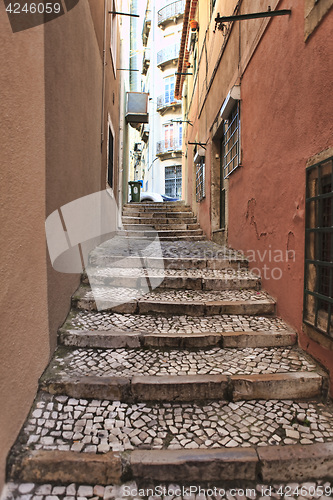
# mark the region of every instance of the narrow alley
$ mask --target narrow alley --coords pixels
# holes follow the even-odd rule
[[[154,498],[213,499],[224,498],[266,498],[262,492],[269,484],[276,485],[270,498],[285,498],[291,489],[295,498],[332,498],[332,484],[326,480],[333,468],[333,406],[328,397],[328,378],[322,368],[296,345],[296,333],[275,314],[275,301],[261,288],[260,281],[248,268],[248,263],[241,253],[185,234],[179,227],[194,219],[193,213],[183,204],[169,202],[162,205],[146,204],[129,204],[124,207],[124,222],[136,218],[135,228],[125,229],[127,245],[120,245],[118,236],[95,249],[90,255],[90,265],[96,268],[97,287],[91,292],[86,274],[82,274],[82,286],[72,298],[72,309],[65,324],[59,329],[58,347],[39,384],[39,391],[27,420],[9,458],[9,479],[6,500],[17,498],[23,500]],[[132,289],[140,290],[138,280],[145,279],[142,271],[147,270],[152,287],[163,270],[161,259],[165,266],[165,279],[148,294],[101,312],[96,309],[95,297],[113,294],[118,297]],[[158,222],[149,229],[160,228],[162,259],[151,253],[148,245],[143,268],[138,267],[147,231],[146,220]],[[160,484],[170,492],[160,496],[153,493]]]
[[[0,0],[0,228],[0,325],[0,500],[288,500],[333,499],[333,0],[17,0]]]

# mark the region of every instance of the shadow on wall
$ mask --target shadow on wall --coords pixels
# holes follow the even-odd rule
[[[20,32],[46,23],[63,15],[72,9],[78,4],[80,0],[64,0],[65,10],[61,0],[49,2],[38,0],[34,3],[27,3],[26,0],[16,0],[15,3],[10,0],[4,0],[6,10],[11,26],[13,32]]]

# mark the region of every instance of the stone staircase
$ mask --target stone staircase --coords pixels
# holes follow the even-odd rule
[[[232,485],[253,487],[256,495],[242,498],[264,498],[263,489],[272,484],[305,484],[323,492],[322,498],[331,498],[333,471],[333,407],[328,397],[328,380],[326,374],[316,362],[298,348],[296,333],[275,315],[275,301],[261,289],[260,280],[249,271],[247,261],[239,252],[220,247],[210,241],[186,241],[175,229],[176,239],[161,241],[161,254],[130,235],[126,242],[119,236],[95,249],[90,256],[90,269],[82,277],[82,284],[72,300],[72,309],[65,324],[59,331],[59,346],[40,381],[38,395],[8,461],[7,499],[42,500],[98,498],[158,498],[151,494],[144,495],[133,494],[136,488],[163,484],[173,488],[199,484],[223,487],[228,498],[237,498],[229,492]],[[132,204],[124,208],[124,225],[131,223],[130,218],[139,218],[134,224],[139,226],[145,218],[160,220],[156,208]],[[189,213],[189,224],[196,224],[188,208],[178,212],[180,205],[174,204],[164,217],[167,222],[174,219],[167,214]],[[110,309],[98,310],[97,302],[106,306],[111,295],[116,302]],[[182,494],[181,499],[195,499],[195,495]],[[224,497],[206,494],[197,499]],[[144,289],[148,274],[150,289]],[[171,495],[157,496],[166,499]]]
[[[152,228],[158,232],[161,241],[172,241],[176,240],[193,241],[205,240],[206,238],[190,207],[183,202],[172,202],[156,203],[152,202],[130,203],[125,204],[123,208],[123,226],[127,236],[131,237],[150,236]]]

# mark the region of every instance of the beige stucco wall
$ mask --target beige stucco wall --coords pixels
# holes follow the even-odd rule
[[[1,326],[0,341],[0,490],[4,481],[6,456],[24,420],[35,395],[38,379],[48,359],[49,352],[48,319],[46,303],[47,292],[46,279],[46,255],[44,231],[45,209],[45,142],[44,119],[44,38],[42,26],[13,34],[2,1],[0,7],[0,59],[1,63],[0,82],[1,93],[0,106],[1,125],[0,154],[0,224],[1,230],[0,263],[1,284],[0,291],[0,322]]]
[[[77,6],[63,16],[45,25],[45,126],[46,148],[46,212],[47,216],[65,204],[76,199],[101,189],[101,114],[102,92],[102,63],[101,50],[97,42],[93,20],[88,0],[80,0]],[[48,259],[48,287],[49,325],[52,349],[55,347],[57,329],[65,319],[70,307],[70,297],[79,284],[79,275],[64,274],[54,271]],[[102,25],[96,28],[103,33],[103,0],[98,0],[95,5],[102,20]]]
[[[80,0],[76,6],[64,15],[44,25],[13,34],[2,1],[0,5],[0,86],[1,90],[0,109],[1,158],[0,179],[1,272],[0,401],[1,412],[0,431],[0,490],[4,482],[6,457],[27,415],[38,387],[38,381],[56,345],[58,328],[68,315],[71,296],[79,284],[79,276],[60,273],[53,270],[47,252],[45,238],[45,218],[63,205],[78,198],[106,188],[106,140],[101,148],[103,60],[104,0]],[[119,127],[118,83],[110,67],[110,26],[108,24],[106,46],[107,59],[104,125],[110,115],[115,133],[115,170],[117,170],[117,150]]]

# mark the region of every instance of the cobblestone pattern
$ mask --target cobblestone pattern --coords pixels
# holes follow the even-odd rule
[[[243,500],[248,499],[254,500],[285,499],[290,498],[302,500],[307,499],[315,499],[324,500],[333,498],[333,483],[326,481],[291,483],[268,485],[261,484],[253,485],[240,484],[231,489],[225,486],[209,485],[192,485],[192,490],[187,486],[176,484],[161,484],[154,486],[139,486],[134,482],[126,483],[120,486],[111,485],[107,486],[95,485],[80,485],[73,483],[69,485],[62,485],[23,483],[19,484],[11,483],[7,484],[1,500],[107,500],[186,500]]]
[[[235,260],[244,258],[243,254],[238,251],[224,247],[210,241],[161,241],[159,242],[163,257],[166,258],[196,258],[219,259],[228,259]],[[125,237],[117,236],[112,239],[104,243],[92,252],[92,255],[98,256],[99,255],[121,256],[125,257],[132,256],[137,256],[143,253],[145,257],[156,257],[156,249],[158,243],[148,237],[146,241],[134,240]]]
[[[185,350],[169,350],[115,349],[76,349],[56,358],[54,366],[58,377],[64,374],[72,376],[118,376],[131,377],[135,375],[153,375],[157,376],[170,375],[210,375],[219,374],[228,375],[243,374],[247,375],[256,374],[282,373],[300,371],[315,371],[317,367],[315,363],[298,350],[294,348],[265,348],[222,349],[217,346],[208,350],[193,351]]]
[[[236,279],[257,279],[258,275],[245,268],[218,270],[203,268],[205,269],[186,269],[182,270],[172,269],[149,268],[149,276],[164,277],[179,277],[202,278],[213,278],[221,280]],[[112,267],[108,268],[92,268],[93,276],[97,278],[108,277],[106,278],[117,277],[147,277],[147,270],[145,269],[135,267],[121,268]]]
[[[126,332],[126,331],[135,329],[141,332],[154,333],[152,332],[165,333],[175,333],[184,334],[212,332],[265,331],[286,331],[289,327],[279,318],[244,315],[218,315],[206,317],[195,317],[186,315],[182,316],[168,316],[168,317],[149,315],[142,316],[129,314],[121,314],[109,312],[99,312],[77,311],[69,320],[66,324],[66,328],[77,330],[96,330],[101,331],[116,328]]]
[[[22,440],[29,448],[49,450],[67,450],[100,453],[115,451],[131,450],[135,448],[154,449],[187,449],[225,447],[239,447],[298,444],[309,444],[333,441],[333,407],[321,403],[309,402],[278,401],[274,400],[230,403],[219,401],[210,402],[205,405],[182,403],[147,404],[141,403],[131,405],[117,401],[112,402],[105,400],[80,400],[63,396],[52,396],[46,393],[41,393],[23,429]]]
[[[208,291],[194,290],[168,290],[158,291],[156,290],[149,293],[145,293],[144,297],[139,300],[144,301],[155,301],[178,302],[200,302],[229,301],[233,302],[242,301],[256,301],[271,300],[271,297],[266,293],[262,291],[244,290]],[[132,300],[141,293],[140,289],[109,286],[110,287],[95,286],[93,293],[89,288],[83,297],[87,300],[92,300],[94,297],[98,300],[117,300],[121,301],[127,298]],[[141,291],[145,292],[145,288]]]

